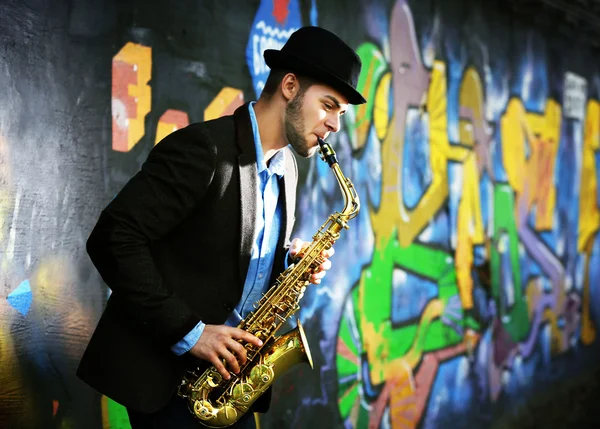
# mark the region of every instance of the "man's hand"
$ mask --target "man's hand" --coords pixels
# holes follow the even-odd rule
[[[237,374],[240,370],[240,364],[243,365],[246,361],[246,348],[236,340],[242,340],[253,344],[257,347],[263,346],[261,341],[253,335],[241,329],[224,325],[208,325],[207,323],[199,339],[189,352],[194,357],[205,360],[211,363],[226,380],[230,379],[230,375],[228,369],[232,372]],[[224,359],[227,364],[227,369],[223,363]]]
[[[336,252],[332,246],[330,249],[322,252],[321,255],[324,261],[314,272],[309,279],[310,282],[317,285],[321,283],[322,278],[326,275],[326,271],[330,269],[332,264],[329,258]],[[291,242],[289,251],[292,258],[293,259],[302,257],[306,249],[310,244],[310,242],[306,242],[298,238],[296,238]]]

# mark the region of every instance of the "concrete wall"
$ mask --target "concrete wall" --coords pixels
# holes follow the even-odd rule
[[[599,355],[600,256],[597,159],[600,146],[600,64],[598,54],[549,30],[541,30],[509,15],[498,3],[489,1],[411,1],[221,0],[217,1],[3,0],[0,15],[0,365],[0,426],[14,428],[128,428],[123,407],[89,390],[73,374],[109,293],[85,254],[85,241],[101,210],[136,171],[158,140],[179,127],[227,114],[242,103],[257,98],[268,71],[260,55],[265,48],[282,45],[295,28],[313,23],[333,30],[358,51],[364,64],[359,88],[370,102],[346,114],[342,131],[329,139],[362,201],[362,210],[336,245],[335,264],[322,285],[308,289],[299,314],[309,336],[316,368],[298,367],[277,382],[272,410],[260,419],[263,428],[487,428],[518,406],[595,369]],[[301,162],[296,235],[309,239],[329,214],[343,205],[338,186],[326,165],[316,158]]]

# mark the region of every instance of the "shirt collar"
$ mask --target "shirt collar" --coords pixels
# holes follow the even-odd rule
[[[264,158],[264,154],[256,117],[253,106],[257,102],[249,102],[249,111],[251,122],[257,158],[257,171],[259,174],[268,169]],[[284,166],[284,150],[280,150],[271,158],[269,171],[282,177],[285,171]]]

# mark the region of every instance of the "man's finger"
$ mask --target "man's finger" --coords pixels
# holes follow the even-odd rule
[[[299,252],[302,248],[304,241],[298,238],[296,238],[291,242],[290,247],[290,252],[293,256],[294,255]]]
[[[314,273],[312,276],[312,278],[316,280],[319,279],[319,280],[323,278],[326,274],[326,271],[321,271]]]
[[[234,331],[232,333],[232,337],[236,339],[240,339],[253,344],[258,347],[262,346],[262,341],[253,335],[248,332],[241,329],[235,328],[234,327]]]
[[[322,264],[317,267],[313,272],[313,274],[316,274],[323,273],[331,268],[332,264],[331,261],[327,260],[325,260]],[[324,274],[319,277],[320,279]]]
[[[230,379],[230,375],[229,373],[221,361],[218,355],[215,353],[210,360],[210,361],[224,379],[228,380]]]
[[[335,250],[332,246],[331,248],[326,250],[322,251],[321,255],[326,259],[327,259],[333,256],[335,252]]]
[[[235,353],[237,359],[239,363],[243,364],[246,362],[247,356],[246,350],[244,346],[238,342],[233,339],[229,339],[226,345],[228,349],[234,353]]]
[[[238,362],[236,358],[227,348],[223,347],[220,351],[220,356],[227,362],[228,366],[228,367],[231,371],[232,372],[236,374],[239,373],[240,368]]]
[[[291,242],[289,251],[291,256],[294,257],[298,255],[302,256],[310,245],[311,244],[310,242],[306,242],[298,238],[296,238]]]

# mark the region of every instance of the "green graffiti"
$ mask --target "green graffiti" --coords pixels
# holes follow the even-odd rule
[[[515,220],[514,193],[509,184],[497,184],[494,188],[494,232],[490,258],[492,266],[492,294],[495,301],[499,317],[513,341],[522,341],[526,339],[530,329],[530,323],[526,302],[521,287],[521,280],[519,256],[519,236]]]
[[[460,303],[454,262],[449,252],[415,243],[403,248],[398,242],[395,230],[386,247],[374,252],[371,265],[364,270],[358,283],[349,296],[342,318],[338,335],[338,351],[336,359],[339,383],[338,392],[340,412],[343,418],[350,417],[352,421],[364,419],[367,412],[363,404],[362,392],[365,383],[379,385],[389,378],[390,370],[397,361],[402,360],[413,370],[425,353],[462,343],[464,328],[481,329],[474,319],[462,316],[462,310],[446,315],[445,311],[452,302]],[[437,286],[437,296],[431,299],[420,316],[399,326],[394,326],[392,322],[392,301],[394,293],[393,272],[398,269],[411,273],[416,276],[434,282]],[[434,303],[437,310],[428,311],[429,304]],[[362,371],[364,365],[368,366],[368,374]]]
[[[356,146],[362,147],[366,142],[369,131],[373,122],[377,122],[376,126],[383,123],[386,129],[389,122],[389,101],[385,94],[385,90],[389,88],[389,83],[386,84],[387,80],[383,79],[385,73],[389,71],[388,63],[383,54],[376,45],[369,43],[362,43],[356,51],[361,59],[363,65],[357,85],[357,90],[370,102],[360,105],[351,107],[347,115],[345,115],[345,124],[348,131],[349,135],[354,136],[352,140]]]
[[[107,407],[108,421],[109,427],[106,429],[131,429],[128,415],[125,407],[112,400],[107,398]]]

